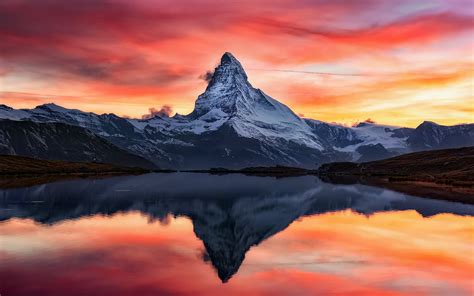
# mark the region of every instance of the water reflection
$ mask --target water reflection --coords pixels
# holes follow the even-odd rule
[[[195,235],[205,245],[199,260],[210,261],[222,282],[226,282],[237,273],[251,247],[259,244],[285,229],[294,221],[302,217],[348,210],[361,214],[353,223],[344,224],[346,236],[350,238],[351,227],[367,226],[363,218],[378,213],[405,210],[413,210],[425,217],[443,213],[459,215],[474,215],[474,206],[414,197],[379,188],[360,185],[334,185],[320,182],[317,178],[310,176],[279,179],[233,175],[215,176],[203,174],[177,173],[119,177],[99,180],[75,180],[0,191],[0,219],[13,224],[18,223],[14,218],[31,219],[42,224],[51,225],[73,219],[87,220],[89,216],[131,213],[138,211],[152,221],[158,220],[165,224],[169,222],[170,216],[190,218]],[[341,266],[364,264],[358,258],[351,255],[337,263]],[[113,254],[94,254],[76,260],[94,261]],[[326,231],[327,239],[318,243],[324,244],[340,238],[332,237],[337,232]],[[118,229],[128,229],[127,220],[113,225]],[[337,229],[337,222],[327,220],[327,229]],[[288,256],[287,245],[279,256],[283,258]],[[129,230],[128,239],[138,239]],[[408,240],[412,234],[420,235],[406,230]],[[321,240],[321,233],[315,233],[314,237]],[[129,261],[130,254],[120,254]],[[306,269],[299,265],[296,272]],[[310,232],[320,226],[304,230]],[[338,246],[331,246],[330,250],[336,250]],[[286,262],[273,262],[277,266]],[[356,243],[363,245],[365,241],[361,240]],[[410,224],[402,227],[416,227]],[[291,243],[299,243],[296,238]],[[35,241],[25,241],[27,245]],[[300,253],[295,252],[294,258]],[[258,253],[259,248],[253,248]]]

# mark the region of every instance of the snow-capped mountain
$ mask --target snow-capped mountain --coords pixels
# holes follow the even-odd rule
[[[189,119],[199,119],[209,122],[224,122],[233,128],[239,136],[250,138],[257,138],[269,143],[278,144],[279,138],[319,150],[324,150],[323,143],[319,138],[304,121],[283,104],[266,95],[263,91],[253,88],[248,81],[247,76],[239,61],[229,53],[224,53],[220,65],[216,70],[205,92],[199,96],[196,102],[194,111],[190,114]]]
[[[283,165],[314,168],[325,162],[338,161],[366,161],[384,158],[398,154],[418,150],[456,147],[474,145],[474,124],[447,127],[434,124],[433,128],[426,128],[425,123],[416,129],[394,127],[365,122],[353,127],[348,127],[299,117],[291,109],[252,86],[240,62],[231,53],[224,53],[204,93],[198,97],[193,112],[184,116],[178,114],[172,117],[160,116],[142,120],[122,118],[112,114],[99,115],[61,107],[54,104],[45,104],[30,110],[26,109],[16,110],[4,105],[0,105],[0,118],[25,121],[46,122],[59,122],[81,127],[89,130],[125,150],[148,159],[163,168],[183,168],[187,169],[217,167],[239,168],[248,166]]]

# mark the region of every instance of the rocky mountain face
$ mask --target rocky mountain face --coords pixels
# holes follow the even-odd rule
[[[153,163],[141,157],[134,155],[115,146],[97,135],[86,129],[61,123],[40,123],[29,121],[0,120],[0,154],[28,156],[41,159],[54,160],[66,160],[80,162],[94,162],[114,164],[122,166],[137,167],[152,169],[156,167]]]
[[[198,97],[193,112],[184,116],[178,114],[172,117],[160,116],[142,120],[122,118],[112,114],[99,115],[61,107],[53,104],[45,104],[29,110],[25,109],[16,110],[4,105],[0,105],[0,118],[23,121],[31,121],[44,123],[57,122],[80,127],[90,131],[122,149],[145,158],[163,168],[188,169],[203,169],[213,167],[239,168],[251,166],[266,166],[281,165],[314,168],[323,163],[335,161],[367,161],[380,159],[407,152],[430,149],[436,149],[466,146],[474,144],[474,124],[470,124],[447,127],[425,122],[416,129],[394,127],[365,122],[353,127],[332,124],[310,119],[301,118],[284,105],[252,86],[240,62],[231,53],[224,53],[204,93]]]
[[[410,134],[407,140],[408,145],[413,151],[417,151],[437,149],[444,149],[462,147],[474,146],[474,124],[468,124],[453,126],[447,126],[439,125],[433,122],[425,121],[414,130]]]

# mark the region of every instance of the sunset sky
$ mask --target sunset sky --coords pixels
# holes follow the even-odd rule
[[[348,124],[370,118],[377,122],[396,125],[416,126],[424,120],[430,120],[443,124],[474,122],[473,70],[474,62],[474,6],[471,0],[352,0],[266,0],[262,1],[162,0],[109,1],[105,0],[1,0],[0,8],[0,103],[17,108],[29,108],[49,102],[86,111],[140,117],[151,108],[171,107],[174,113],[186,114],[192,111],[195,99],[207,87],[202,75],[214,68],[225,51],[231,52],[242,62],[252,84],[305,117]]]

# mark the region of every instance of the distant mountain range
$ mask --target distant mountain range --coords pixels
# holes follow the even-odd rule
[[[414,151],[474,146],[474,124],[444,126],[426,121],[416,128],[403,128],[364,122],[354,127],[350,127],[298,117],[291,109],[252,86],[248,81],[246,73],[238,60],[231,53],[224,53],[204,93],[198,97],[193,112],[185,116],[177,114],[172,117],[158,115],[149,119],[129,119],[110,114],[99,115],[61,107],[54,104],[45,104],[32,109],[15,109],[0,104],[0,153],[78,161],[103,161],[123,165],[116,162],[118,158],[107,159],[108,149],[91,152],[98,145],[105,145],[102,139],[113,145],[109,153],[127,153],[129,160],[132,153],[137,159],[136,165],[149,167],[149,163],[143,163],[144,159],[162,168],[187,169],[204,169],[212,167],[240,168],[251,166],[281,165],[314,168],[324,163],[336,161],[370,161]],[[62,124],[60,131],[55,124]],[[81,141],[73,140],[80,135]],[[29,134],[34,126],[34,135]],[[69,131],[64,125],[71,126]]]

